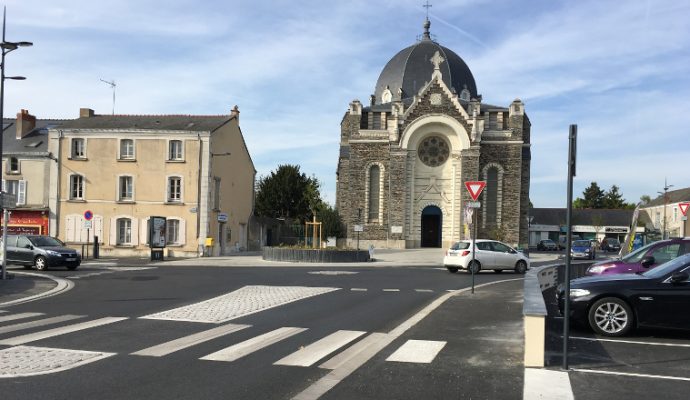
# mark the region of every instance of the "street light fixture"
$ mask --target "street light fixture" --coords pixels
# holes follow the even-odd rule
[[[2,123],[2,127],[0,130],[0,178],[2,178],[3,139],[5,130],[4,121],[4,84],[5,80],[25,80],[26,78],[22,76],[5,76],[5,56],[9,53],[21,47],[30,47],[34,43],[25,41],[13,42],[9,42],[5,40],[6,26],[6,7],[3,8],[3,16],[2,41],[0,44],[1,53],[0,68],[0,123]],[[0,191],[0,206],[3,210],[2,252],[2,269],[0,279],[4,280],[7,279],[6,268],[6,241],[8,213],[4,205],[3,193]]]

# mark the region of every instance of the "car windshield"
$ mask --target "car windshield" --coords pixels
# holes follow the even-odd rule
[[[620,243],[618,239],[607,239],[608,244],[613,245],[620,245]]]
[[[682,256],[678,257],[659,266],[655,268],[645,272],[642,275],[649,278],[660,278],[682,266],[686,266],[690,265],[690,253]]]
[[[578,240],[573,242],[573,246],[578,247],[589,247],[590,243],[588,240]]]
[[[462,250],[466,249],[470,247],[470,243],[468,242],[457,242],[452,245],[451,250]]]
[[[551,240],[543,240],[542,242],[545,244],[556,244]]]
[[[651,243],[638,249],[621,258],[621,260],[627,263],[636,263],[640,261],[644,256],[649,249],[651,247],[656,243]]]
[[[46,236],[32,236],[28,238],[33,244],[34,246],[41,247],[59,247],[63,246],[63,243],[56,239],[52,237]]]

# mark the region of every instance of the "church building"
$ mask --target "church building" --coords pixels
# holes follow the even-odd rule
[[[530,169],[530,123],[523,104],[518,98],[506,107],[484,104],[468,65],[456,53],[433,40],[430,34],[430,23],[427,17],[421,39],[396,54],[382,70],[367,106],[356,100],[352,101],[341,123],[340,151],[337,171],[336,206],[347,227],[347,244],[351,247],[402,248],[447,247],[457,240],[470,238],[469,222],[472,214],[477,222],[477,237],[498,239],[516,246],[527,246]],[[471,198],[464,184],[469,181],[486,181],[486,186],[479,198],[479,208],[469,209]]]

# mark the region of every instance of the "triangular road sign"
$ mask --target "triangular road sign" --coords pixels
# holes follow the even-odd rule
[[[486,181],[466,181],[465,185],[471,197],[474,201],[476,201],[486,185]]]
[[[688,208],[690,205],[690,203],[686,203],[688,202],[684,203],[679,203],[679,207],[683,215],[685,216],[688,210]]]

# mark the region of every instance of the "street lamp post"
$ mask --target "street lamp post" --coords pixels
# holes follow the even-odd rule
[[[6,79],[17,80],[25,80],[24,76],[5,76],[5,56],[12,51],[20,47],[28,47],[33,45],[33,43],[24,41],[16,42],[12,42],[6,41],[5,35],[6,31],[6,6],[3,10],[3,18],[2,41],[0,44],[1,51],[0,70],[0,121],[3,125],[0,131],[0,179],[3,175],[2,170],[3,142],[4,132],[4,83]],[[0,191],[0,205],[3,211],[2,253],[2,270],[0,278],[3,280],[7,279],[6,268],[6,242],[7,228],[8,212],[4,204],[3,193]]]
[[[667,225],[667,207],[668,199],[667,195],[668,189],[669,189],[675,185],[668,185],[666,179],[665,180],[665,184],[663,189],[663,193],[661,192],[657,192],[661,195],[663,195],[664,202],[663,217],[663,224],[662,239],[666,239]]]

